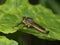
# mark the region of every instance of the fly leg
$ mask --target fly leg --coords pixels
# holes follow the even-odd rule
[[[14,26],[17,27],[21,24],[25,24],[21,22],[16,25]]]
[[[28,25],[26,26],[29,28],[32,26]]]
[[[32,26],[25,24],[24,28],[25,27],[31,28],[30,27]]]

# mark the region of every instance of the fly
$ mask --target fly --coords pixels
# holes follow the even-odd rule
[[[43,33],[48,34],[50,32],[48,31],[47,31],[42,27],[38,24],[34,22],[32,18],[28,17],[23,17],[23,18],[22,22],[29,27],[33,27],[39,31]],[[19,25],[19,24],[18,23],[18,25]]]

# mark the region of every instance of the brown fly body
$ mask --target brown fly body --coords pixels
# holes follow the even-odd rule
[[[29,27],[33,27],[43,33],[47,33],[46,34],[50,31],[47,31],[41,26],[33,21],[33,19],[29,17],[23,17],[23,23]]]

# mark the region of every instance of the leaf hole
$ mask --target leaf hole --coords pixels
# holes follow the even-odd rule
[[[33,5],[35,5],[39,4],[39,0],[29,0],[29,3]]]
[[[0,5],[4,4],[6,1],[7,0],[0,0]]]

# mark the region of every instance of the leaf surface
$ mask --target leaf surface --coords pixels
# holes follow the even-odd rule
[[[20,31],[21,31],[34,35],[38,37],[39,38],[47,39],[51,39],[60,40],[60,35],[59,37],[60,33],[60,15],[53,14],[51,10],[49,9],[48,9],[40,4],[36,5],[32,5],[27,1],[29,0],[7,0],[5,4],[0,6],[0,32],[2,32],[6,34],[16,32],[18,29],[19,27]],[[24,16],[27,17],[25,16],[29,17],[33,18],[33,19],[35,22],[43,27],[48,31],[49,31],[49,35],[48,33],[47,35],[42,33],[38,31],[34,28],[31,28],[23,27],[23,25],[21,25],[18,27],[13,27],[22,21],[22,17]]]
[[[7,39],[5,36],[0,36],[0,45],[18,45],[18,43],[16,41]]]

